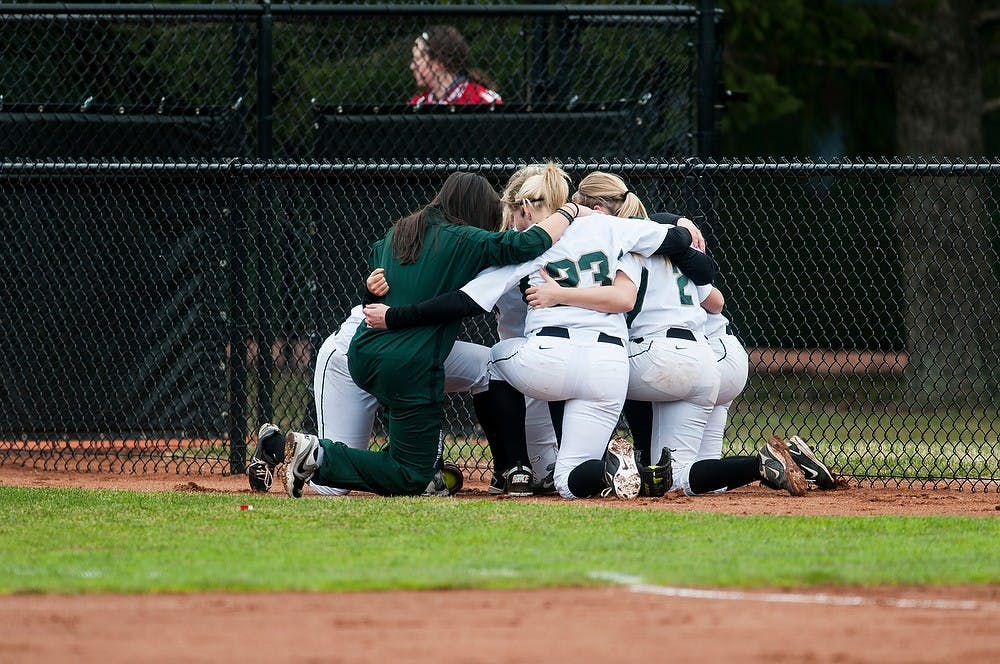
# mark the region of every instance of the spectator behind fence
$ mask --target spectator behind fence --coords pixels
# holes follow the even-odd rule
[[[462,34],[451,25],[431,26],[416,39],[412,48],[412,60],[410,66],[417,84],[424,89],[411,98],[408,103],[417,107],[434,104],[446,105],[477,104],[503,104],[500,95],[494,91],[495,85],[485,73],[477,69],[469,69],[468,62],[470,50]]]

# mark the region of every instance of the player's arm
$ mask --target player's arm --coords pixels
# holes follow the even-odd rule
[[[574,306],[606,313],[626,313],[634,307],[637,294],[637,287],[631,278],[624,271],[618,271],[612,285],[583,288],[562,287],[543,268],[540,272],[543,280],[542,284],[529,287],[525,292],[525,298],[529,306],[536,309],[562,305]]]
[[[488,232],[470,228],[466,228],[464,232],[475,239],[481,252],[484,266],[502,266],[528,262],[538,257],[552,246],[575,219],[592,213],[592,209],[573,203],[568,203],[555,211],[544,220],[523,231],[510,230],[501,232]]]
[[[711,314],[718,314],[722,312],[725,302],[724,297],[720,290],[713,286],[699,286],[698,291],[702,307],[707,312]]]
[[[710,284],[716,276],[716,262],[708,255],[698,250],[692,246],[692,233],[686,226],[674,225],[667,232],[660,246],[652,254],[666,257],[686,276],[697,285],[703,285]],[[651,218],[659,216],[654,214]]]
[[[437,325],[448,323],[466,317],[488,313],[468,295],[459,289],[416,304],[404,305],[391,307],[378,303],[366,305],[364,311],[367,326],[378,329],[399,329],[411,327]]]
[[[525,275],[537,269],[541,263],[532,262],[527,264],[492,268],[483,271],[459,290],[450,292],[416,304],[398,305],[390,308],[380,304],[371,305],[364,310],[368,326],[380,329],[388,329],[445,324],[462,318],[481,314],[491,311],[497,300]]]

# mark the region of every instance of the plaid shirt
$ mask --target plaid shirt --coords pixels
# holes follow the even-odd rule
[[[479,83],[465,77],[460,77],[452,83],[441,98],[437,97],[428,89],[414,96],[409,100],[408,104],[416,106],[431,105],[495,104],[503,104],[502,99],[498,93],[485,87]]]

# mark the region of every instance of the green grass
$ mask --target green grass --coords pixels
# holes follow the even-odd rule
[[[129,492],[0,487],[0,592],[168,591],[231,590],[362,590],[428,588],[491,588],[592,585],[611,573],[654,584],[753,587],[873,584],[994,584],[1000,582],[1000,519],[947,517],[838,517],[740,516],[631,509],[575,503],[537,504],[489,500],[396,499],[292,500],[276,496]],[[254,511],[240,511],[243,501],[252,501]]]

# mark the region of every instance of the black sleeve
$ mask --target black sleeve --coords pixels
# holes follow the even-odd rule
[[[650,219],[658,223],[665,224],[676,225],[677,221],[684,217],[680,215],[667,212],[662,212],[660,213],[654,213],[649,216]]]
[[[653,254],[666,256],[680,271],[697,285],[706,285],[713,282],[716,271],[716,264],[710,256],[691,247],[692,236],[686,228],[675,226],[668,231],[662,244]]]
[[[365,284],[361,290],[361,300],[363,305],[365,305],[380,302],[383,298],[370,292]]]
[[[386,313],[386,324],[389,329],[394,329],[447,323],[465,317],[488,313],[463,291],[457,290],[436,297],[417,304],[396,306],[390,307]]]
[[[717,270],[717,265],[711,257],[693,248],[689,247],[684,253],[670,257],[671,262],[686,276],[697,285],[701,286],[710,284],[714,281]]]
[[[691,247],[692,237],[688,229],[678,226],[674,226],[668,230],[664,239],[660,246],[654,253],[654,255],[661,255],[672,259],[675,255],[679,255]]]

